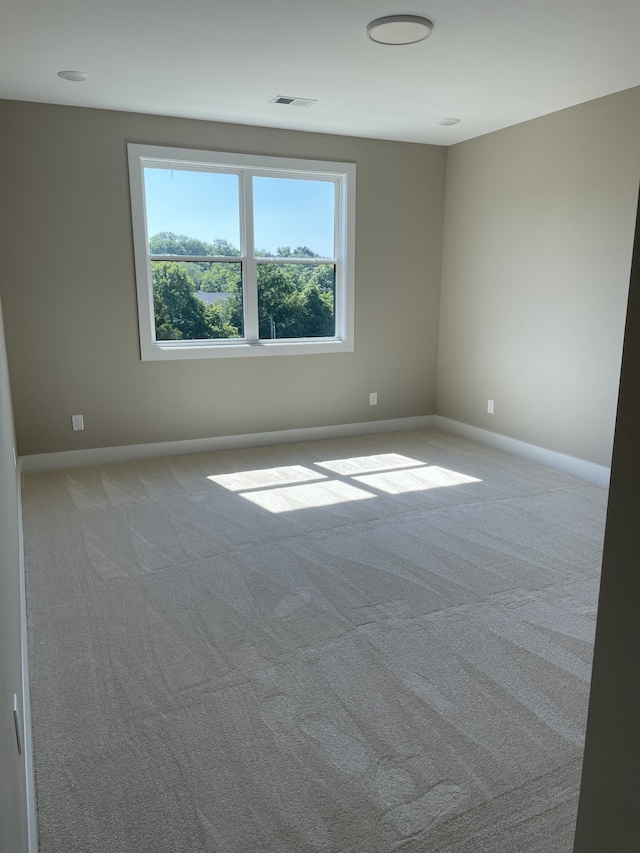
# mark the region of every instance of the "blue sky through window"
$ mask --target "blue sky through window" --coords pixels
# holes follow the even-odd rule
[[[150,237],[166,231],[210,242],[218,237],[224,239],[239,249],[239,224],[238,179],[236,175],[180,170],[144,168],[148,233]]]
[[[149,168],[144,168],[148,232],[149,237],[165,230],[210,242],[220,237],[239,248],[239,232],[238,180],[236,176],[221,173]],[[254,182],[254,222],[256,247],[275,253],[278,247],[289,246],[292,250],[299,246],[307,246],[322,257],[334,257],[334,186],[333,182],[296,179],[282,179],[255,177]]]
[[[262,177],[254,177],[254,230],[256,247],[274,251],[279,247],[289,246],[292,250],[299,246],[306,246],[323,257],[334,257],[334,186],[333,182]]]

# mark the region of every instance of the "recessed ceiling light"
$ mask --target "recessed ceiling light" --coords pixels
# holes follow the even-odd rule
[[[422,41],[431,35],[433,28],[433,23],[424,17],[413,15],[393,15],[376,19],[367,25],[367,34],[370,39],[378,43],[390,45],[406,45]]]
[[[68,81],[75,82],[84,82],[91,78],[90,76],[84,72],[72,70],[64,70],[58,72],[57,76]]]
[[[461,119],[452,117],[447,117],[449,118],[444,118],[437,122],[440,126],[452,126],[460,123]]]

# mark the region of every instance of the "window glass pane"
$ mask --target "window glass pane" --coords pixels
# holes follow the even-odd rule
[[[194,340],[243,337],[242,267],[240,263],[226,262],[215,263],[151,261],[156,340]]]
[[[149,249],[151,254],[238,256],[240,243],[238,176],[208,172],[144,167],[144,175]]]
[[[329,337],[335,336],[335,266],[331,264],[282,264],[260,263],[257,268],[258,290],[259,339],[288,338]]]
[[[334,182],[264,177],[253,177],[254,228],[254,241],[257,256],[334,258],[334,199],[335,187]]]

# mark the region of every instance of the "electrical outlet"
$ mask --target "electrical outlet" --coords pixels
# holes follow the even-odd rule
[[[377,405],[378,400],[377,399],[377,392],[371,392],[369,396],[369,405],[372,406]]]
[[[80,414],[71,416],[72,424],[72,430],[77,431],[84,430],[84,426],[83,415]]]
[[[492,400],[488,400],[487,409],[487,413],[492,414],[494,414],[494,401]]]

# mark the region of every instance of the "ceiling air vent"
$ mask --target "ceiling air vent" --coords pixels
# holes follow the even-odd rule
[[[277,96],[269,102],[272,103],[302,107],[307,107],[318,101],[315,99],[311,99],[286,96]]]

